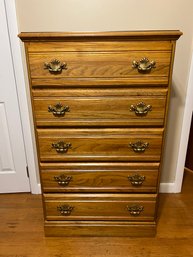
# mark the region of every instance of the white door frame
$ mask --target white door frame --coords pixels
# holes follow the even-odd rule
[[[37,159],[33,144],[33,139],[34,137],[32,133],[29,113],[30,113],[28,102],[28,98],[26,88],[26,83],[24,78],[24,74],[22,62],[20,42],[17,36],[19,32],[17,22],[16,11],[15,0],[4,0],[6,11],[8,24],[8,28],[10,40],[12,54],[13,60],[13,64],[15,73],[16,85],[18,94],[18,98],[20,110],[21,119],[23,131],[24,142],[25,148],[28,167],[30,183],[31,191],[34,194],[39,194],[41,191],[37,176],[38,165],[37,164]]]
[[[174,185],[174,192],[177,193],[181,192],[182,183],[183,181],[184,169],[188,144],[192,116],[193,110],[193,54],[192,52],[192,57],[190,69],[188,84],[186,97],[184,113],[183,121],[182,126],[181,136],[179,148],[178,158],[176,171],[176,175]]]

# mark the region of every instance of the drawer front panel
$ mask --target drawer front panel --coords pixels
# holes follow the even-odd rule
[[[40,154],[40,161],[63,161],[93,160],[91,161],[100,160],[129,161],[133,160],[142,161],[142,160],[151,161],[159,161],[161,152],[163,129],[62,129],[58,130],[50,129],[37,129]]]
[[[91,93],[82,92],[82,96],[65,96],[65,91],[62,91],[60,96],[50,96],[50,94],[56,95],[56,92],[48,92],[46,91],[44,96],[39,95],[34,96],[34,103],[35,117],[37,126],[110,126],[162,126],[164,121],[166,97],[165,95],[154,95],[152,91],[152,96],[146,95],[134,95],[129,96],[129,90],[125,90],[125,96],[123,95],[117,97],[113,96],[102,96],[103,92],[101,90],[101,96],[95,96]]]
[[[62,164],[58,163],[52,164],[41,164],[41,174],[44,192],[156,192],[159,163],[114,163],[91,163],[87,164],[77,163],[72,164],[70,163],[66,163]]]
[[[123,194],[120,196],[116,194],[111,195],[111,194],[94,195],[82,194],[75,195],[71,194],[66,195],[65,197],[60,195],[50,195],[45,195],[45,199],[46,219],[49,220],[113,220],[150,221],[154,221],[156,199],[155,195],[140,195],[142,196],[135,195]]]
[[[168,76],[170,60],[170,52],[157,52],[151,51],[137,52],[133,51],[134,52],[75,52],[52,53],[29,54],[29,58],[30,68],[32,78],[38,77],[42,77],[53,78],[53,76],[64,77],[90,78],[101,77],[122,77],[139,76],[140,74],[136,68],[132,67],[133,61],[138,61],[145,57],[146,57],[151,61],[156,61],[156,67],[152,69],[148,76]],[[52,74],[44,67],[44,63],[49,63],[55,59],[59,60],[62,63],[66,63],[66,69],[62,70],[62,72],[57,74]]]
[[[107,80],[113,84],[113,81],[117,82],[122,79],[124,83],[129,84],[127,83],[139,84],[139,82],[145,80],[150,83],[157,83],[160,81],[167,83],[168,82],[169,68],[171,59],[171,55],[170,51],[163,52],[155,51],[136,51],[128,52],[125,51],[121,52],[71,52],[29,53],[29,65],[32,81],[36,79],[43,79],[46,85],[46,80],[52,84],[63,83],[63,85],[70,83],[73,84],[77,78],[77,83],[81,84],[81,79],[84,85],[84,81],[89,81],[90,84],[95,83],[97,79],[102,79],[101,82]],[[151,62],[155,64],[149,70],[145,71],[138,70],[138,65],[143,58],[147,58],[147,62]],[[55,68],[48,68],[53,66],[52,60],[60,61],[58,65],[61,65],[60,72],[54,72]]]

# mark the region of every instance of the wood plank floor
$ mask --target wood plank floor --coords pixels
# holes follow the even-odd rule
[[[105,237],[99,238],[95,237],[53,238],[44,238],[43,223],[41,201],[41,197],[36,195],[26,194],[4,194],[0,195],[0,257],[90,257],[107,257],[111,256],[116,257],[189,257],[193,256],[193,174],[186,172],[184,177],[183,190],[181,194],[161,194],[159,212],[159,220],[156,238],[134,238],[124,237],[120,238],[116,237]]]

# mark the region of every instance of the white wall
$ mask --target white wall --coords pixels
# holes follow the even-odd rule
[[[193,0],[161,0],[163,1],[148,0],[144,1],[140,0],[136,1],[132,0],[70,0],[32,0],[16,0],[17,13],[18,19],[19,30],[23,32],[60,31],[92,31],[123,30],[176,29],[180,29],[184,34],[177,43],[176,54],[173,77],[167,138],[164,166],[161,181],[167,183],[172,183],[175,179],[176,168],[181,130],[186,94],[190,65],[192,48],[193,34],[193,17],[192,13],[193,7]]]

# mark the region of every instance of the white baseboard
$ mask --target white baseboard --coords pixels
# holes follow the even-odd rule
[[[175,183],[160,183],[160,185],[159,192],[162,193],[179,193],[177,189],[176,190],[176,186]]]
[[[31,192],[33,194],[41,194],[41,184],[39,183],[37,183],[36,190]]]

